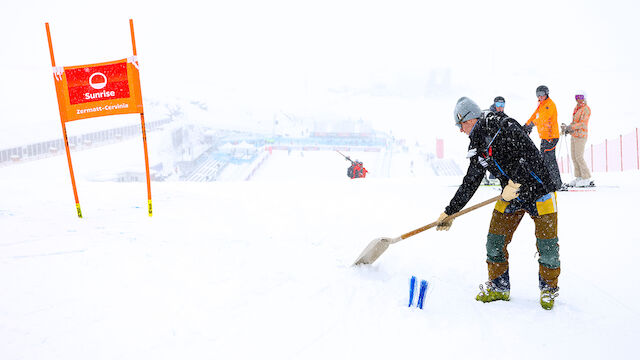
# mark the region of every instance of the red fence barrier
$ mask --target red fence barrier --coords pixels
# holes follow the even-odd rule
[[[603,142],[598,144],[591,144],[585,151],[584,157],[592,172],[619,172],[635,170],[640,170],[640,147],[639,130],[637,127],[635,131],[622,135],[614,139],[607,139]],[[569,155],[570,137],[568,136],[563,140],[566,147],[566,154],[562,154],[565,150],[561,149],[557,153],[557,160],[561,173],[573,173],[573,165]]]

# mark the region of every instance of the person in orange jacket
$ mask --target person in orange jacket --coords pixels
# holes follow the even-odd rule
[[[536,94],[539,104],[535,111],[523,127],[527,133],[530,133],[533,126],[537,127],[538,133],[541,140],[540,151],[543,157],[544,161],[557,188],[562,187],[562,182],[558,165],[555,154],[555,150],[559,140],[559,128],[557,118],[557,111],[555,103],[549,97],[549,90],[547,86],[543,85],[537,87]]]

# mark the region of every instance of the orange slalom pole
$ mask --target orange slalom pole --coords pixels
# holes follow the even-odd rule
[[[134,31],[133,20],[131,19],[129,19],[130,29],[132,42],[133,54],[135,56],[137,56],[137,53],[135,40]]]
[[[65,122],[63,121],[62,114],[60,114],[64,141],[68,164],[71,180],[76,206],[77,214],[79,218],[82,218],[82,214],[78,195],[71,158]],[[49,48],[52,66],[55,67],[55,60],[53,50],[51,37],[50,32],[49,23],[45,23],[46,30]]]
[[[146,176],[147,182],[148,204],[148,213],[151,217],[153,213],[152,208],[151,187],[150,178],[149,165],[147,145],[146,136],[146,132],[144,118],[144,114],[142,113],[140,114],[141,120],[141,127],[142,131],[145,161]]]
[[[148,215],[151,217],[153,213],[152,206],[151,186],[150,179],[149,163],[148,156],[148,152],[146,134],[146,129],[144,119],[144,114],[140,113],[141,124],[141,128],[143,140],[144,153],[145,159],[145,165],[147,185],[148,201]],[[132,19],[129,19],[130,28],[132,44],[133,51],[133,55],[137,57],[137,52],[135,40],[133,21]]]

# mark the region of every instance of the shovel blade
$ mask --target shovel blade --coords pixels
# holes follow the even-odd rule
[[[353,265],[371,264],[377,260],[387,249],[392,242],[393,239],[384,237],[372,240],[355,261]]]

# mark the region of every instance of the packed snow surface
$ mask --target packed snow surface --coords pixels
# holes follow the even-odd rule
[[[456,219],[450,232],[429,230],[391,246],[373,265],[356,267],[351,264],[368,243],[379,236],[398,236],[436,220],[453,195],[462,177],[409,176],[375,177],[382,154],[355,153],[372,172],[366,179],[346,179],[347,162],[334,152],[274,152],[250,181],[186,182],[152,182],[154,215],[147,216],[145,183],[91,182],[92,172],[106,166],[97,152],[116,151],[121,145],[73,153],[83,218],[77,219],[65,156],[0,167],[1,202],[0,207],[0,353],[1,359],[326,359],[331,358],[386,359],[406,356],[432,358],[527,358],[634,359],[640,331],[640,292],[636,278],[640,271],[636,258],[640,245],[636,206],[640,200],[639,171],[593,175],[599,186],[595,191],[558,193],[561,262],[560,295],[552,312],[540,308],[533,222],[525,216],[510,246],[511,301],[485,304],[474,301],[480,283],[486,281],[485,240],[492,209],[490,205]],[[423,310],[407,307],[411,275],[430,282]],[[495,188],[481,186],[469,205],[497,195]]]

